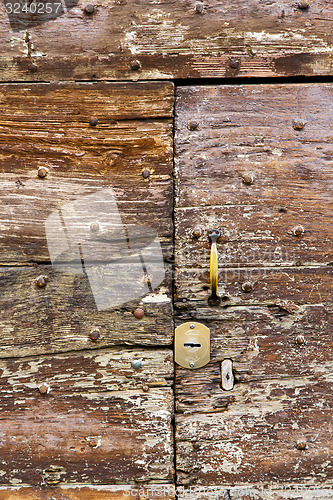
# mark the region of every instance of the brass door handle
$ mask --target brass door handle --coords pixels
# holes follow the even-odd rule
[[[216,243],[219,238],[221,234],[220,230],[216,229],[209,230],[209,237],[211,241],[210,264],[210,277],[211,295],[209,298],[209,305],[217,305],[220,303],[220,299],[217,294],[218,280],[218,256],[217,247]]]

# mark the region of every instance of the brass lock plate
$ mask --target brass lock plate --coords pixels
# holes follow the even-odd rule
[[[202,324],[197,322],[187,322],[177,327],[175,331],[175,362],[184,368],[195,369],[205,366],[210,360],[210,332],[209,328]]]

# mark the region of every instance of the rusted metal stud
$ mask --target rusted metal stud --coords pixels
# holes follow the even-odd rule
[[[38,71],[38,66],[34,63],[30,62],[28,65],[27,70],[28,68],[28,71],[33,73]]]
[[[248,185],[252,185],[254,181],[254,178],[252,174],[248,173],[244,173],[242,176],[242,180],[244,184]]]
[[[296,339],[295,340],[296,344],[299,345],[304,345],[306,341],[305,342],[305,337],[302,335],[297,335]]]
[[[298,8],[302,10],[305,10],[309,8],[309,2],[306,0],[300,0],[298,3]]]
[[[140,61],[136,60],[135,60],[133,61],[132,61],[130,66],[132,71],[137,71],[141,69],[141,65]]]
[[[201,231],[199,227],[196,227],[193,231],[193,233],[192,234],[194,238],[199,238],[201,235]]]
[[[294,121],[293,119],[292,125],[293,123],[293,128],[294,130],[298,130],[298,131],[303,129],[305,124],[305,122],[299,119],[295,119]]]
[[[144,392],[148,392],[149,390],[149,386],[145,384],[142,386],[143,393]]]
[[[188,129],[192,131],[196,130],[197,129],[199,125],[198,122],[194,121],[193,122],[192,120],[188,122]]]
[[[133,360],[131,363],[132,368],[135,369],[140,369],[142,366],[142,361],[140,360]]]
[[[146,169],[145,168],[142,172],[142,175],[144,179],[148,179],[150,175],[150,171]]]
[[[37,173],[38,177],[43,178],[47,177],[48,171],[45,167],[39,167],[37,171]]]
[[[297,449],[302,450],[308,449],[307,448],[307,442],[304,440],[299,440],[296,445]]]
[[[202,3],[197,3],[195,6],[195,12],[199,14],[203,14],[205,9],[204,8],[204,4]]]
[[[200,443],[198,442],[194,442],[193,445],[194,450],[198,450],[200,447]]]
[[[98,222],[94,222],[90,224],[90,230],[93,232],[98,232],[100,228],[100,226]]]
[[[98,119],[95,117],[91,117],[93,118],[90,118],[89,122],[90,126],[94,127],[97,126],[98,122]]]
[[[101,443],[101,439],[98,437],[94,437],[96,436],[92,437],[86,438],[86,440],[89,446],[93,448],[97,448]]]
[[[224,359],[221,365],[221,384],[223,389],[227,391],[232,390],[234,386],[233,364],[231,360],[229,359]]]
[[[244,292],[248,293],[252,291],[253,289],[253,284],[250,282],[246,282],[242,284],[242,287],[241,287]]]
[[[298,236],[298,237],[303,235],[305,231],[304,227],[301,225],[299,225],[293,228],[293,235]]]
[[[100,332],[98,328],[93,329],[89,334],[89,338],[93,341],[97,341],[98,340],[100,336]]]
[[[41,288],[45,287],[47,283],[47,276],[43,275],[41,275],[36,278],[36,285]]]
[[[138,319],[142,319],[143,318],[145,313],[143,309],[141,308],[136,308],[133,313],[134,317]]]
[[[240,61],[234,58],[232,58],[229,60],[229,64],[232,69],[238,69],[240,65]]]
[[[96,9],[95,5],[89,4],[85,6],[83,10],[86,15],[91,15],[95,13],[96,11]]]
[[[43,394],[48,394],[50,391],[50,386],[48,384],[45,383],[41,384],[38,388],[40,393]]]

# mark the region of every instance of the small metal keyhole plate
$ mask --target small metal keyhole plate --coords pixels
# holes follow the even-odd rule
[[[187,322],[177,327],[175,331],[175,362],[184,368],[193,369],[199,368],[205,366],[210,360],[210,332],[209,328],[202,324],[197,322]]]

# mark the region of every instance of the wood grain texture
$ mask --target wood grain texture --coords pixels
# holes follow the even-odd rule
[[[332,496],[332,487],[329,483],[325,486],[297,483],[288,485],[273,483],[260,483],[262,484],[240,485],[231,484],[230,486],[204,486],[194,485],[187,487],[183,486],[177,487],[177,492],[180,498],[188,498],[192,500],[245,500],[331,500]]]
[[[44,80],[117,79],[121,80],[251,76],[312,75],[332,75],[331,24],[333,17],[333,9],[330,0],[313,1],[308,9],[299,9],[297,2],[282,0],[277,3],[266,0],[258,4],[255,0],[239,1],[226,1],[216,0],[208,2],[182,0],[175,3],[169,0],[155,1],[118,1],[102,0],[96,7],[94,14],[86,15],[83,10],[86,4],[82,2],[70,2],[74,7],[58,18],[36,25],[32,23],[19,31],[12,30],[3,5],[1,12],[1,33],[0,46],[2,55],[0,63],[3,80]],[[137,70],[131,70],[133,60],[139,60],[142,66]]]
[[[175,500],[175,487],[171,484],[159,485],[158,483],[145,486],[123,485],[115,485],[101,486],[97,485],[81,486],[82,485],[73,487],[61,485],[59,487],[45,488],[14,487],[3,489],[0,488],[0,500],[48,500],[55,497],[58,500],[141,500],[143,494],[148,494],[148,498],[152,500]]]
[[[97,84],[5,85],[0,90],[0,99],[2,103],[2,115],[0,127],[1,191],[1,203],[4,208],[1,215],[1,234],[0,245],[2,262],[10,263],[50,260],[46,242],[44,222],[51,213],[72,201],[104,189],[113,188],[120,215],[124,224],[149,226],[157,231],[167,258],[172,252],[172,128],[173,87],[170,83],[120,84]],[[40,167],[47,168],[47,177],[41,179],[36,175]],[[92,117],[99,119],[96,127],[88,123]],[[95,248],[96,258],[102,258],[98,251],[100,244]],[[142,176],[143,169],[148,171],[148,179]]]
[[[60,482],[98,484],[132,483],[136,481],[173,481],[173,452],[171,420],[173,409],[173,395],[170,387],[173,368],[171,351],[147,351],[143,350],[109,349],[93,353],[83,352],[75,354],[14,359],[1,362],[1,400],[2,484],[56,485]],[[130,364],[134,360],[140,360],[143,367],[135,369]],[[46,383],[50,390],[43,394],[37,389]]]

